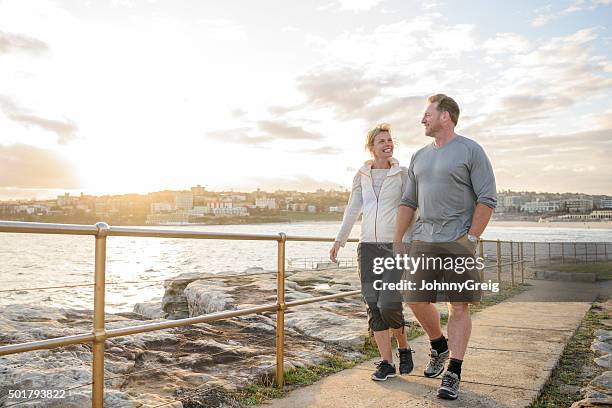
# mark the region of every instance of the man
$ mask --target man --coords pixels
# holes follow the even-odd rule
[[[413,155],[408,172],[408,184],[398,211],[394,241],[395,252],[403,249],[402,238],[410,225],[418,207],[419,214],[412,231],[411,257],[425,256],[434,258],[446,255],[455,260],[474,257],[478,241],[486,227],[497,202],[495,180],[491,165],[482,147],[472,140],[455,133],[460,111],[456,101],[443,94],[428,97],[427,106],[421,122],[425,128],[425,135],[434,139],[432,143],[419,150]],[[447,330],[448,340],[443,335],[440,323],[440,316],[434,304],[438,295],[436,290],[412,290],[404,292],[404,298],[430,339],[431,347],[430,361],[424,372],[425,376],[436,377],[444,371],[446,360],[451,357],[438,392],[438,398],[457,399],[462,365],[471,332],[469,303],[478,303],[482,293],[478,290],[467,293],[447,291],[449,315]],[[435,268],[428,270],[422,265],[406,275],[420,288],[422,282],[432,282],[442,280],[448,282],[464,282],[469,279],[479,282],[478,271],[474,269],[467,270]]]

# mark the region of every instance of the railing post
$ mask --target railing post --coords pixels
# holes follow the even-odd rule
[[[595,242],[595,262],[599,261],[598,260],[598,244],[599,243]]]
[[[609,261],[608,260],[607,247],[607,241],[604,241],[604,246],[605,262]]]
[[[552,263],[551,252],[551,244],[549,241],[548,246],[548,262],[549,264]]]
[[[92,372],[92,408],[103,408],[104,404],[104,363],[105,341],[105,275],[106,253],[106,238],[110,227],[105,222],[100,222],[96,224],[98,230],[95,239],[95,254],[94,299],[93,332],[94,336]]]
[[[501,249],[501,243],[499,239],[498,239],[496,243],[496,251],[497,271],[497,277],[498,283],[501,283],[501,273],[502,269],[501,262],[502,264]]]
[[[576,242],[573,243],[574,255],[574,260],[575,262],[573,263],[577,263],[578,262],[577,258],[576,243]]]
[[[484,263],[484,244],[482,240],[479,240],[479,255],[480,257],[483,261]],[[480,281],[483,282],[484,282],[484,267],[480,272]]]
[[[277,308],[276,331],[276,386],[281,389],[284,385],[284,321],[285,299],[285,265],[284,261],[285,257],[285,250],[286,236],[284,233],[280,233],[280,239],[278,243],[277,291]]]
[[[585,242],[585,263],[588,263],[588,244],[589,243]]]
[[[562,241],[561,246],[561,252],[562,264],[564,264],[564,244]]]
[[[521,284],[524,284],[524,250],[523,243],[522,240],[519,244],[520,254],[520,261],[521,279]]]
[[[513,248],[513,241],[510,241],[510,256],[511,276],[511,286],[514,287],[515,285],[514,263]]]
[[[536,242],[533,242],[533,264],[536,265]]]

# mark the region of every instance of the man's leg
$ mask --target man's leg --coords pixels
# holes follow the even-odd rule
[[[440,324],[440,314],[433,303],[410,303],[409,306],[420,324],[427,334],[430,340],[439,339],[442,335],[442,330]]]
[[[472,324],[469,312],[469,304],[460,302],[452,302],[448,304],[449,310],[449,319],[447,327],[449,336],[450,360],[447,369],[442,378],[441,384],[437,396],[440,398],[453,400],[458,398],[459,387],[460,385],[462,363],[471,333]]]
[[[471,334],[472,325],[468,303],[449,303],[449,316],[447,328],[448,332],[448,341],[450,352],[450,356],[451,360],[455,360],[462,361],[464,357]],[[457,374],[460,376],[460,370]]]

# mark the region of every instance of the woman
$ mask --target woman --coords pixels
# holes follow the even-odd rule
[[[359,215],[363,213],[360,242],[357,249],[362,296],[367,305],[369,327],[373,331],[375,340],[382,359],[371,379],[378,381],[383,381],[396,375],[396,369],[393,363],[391,340],[391,333],[395,336],[398,343],[400,366],[400,374],[407,374],[413,369],[412,352],[408,344],[405,332],[401,297],[398,291],[384,291],[375,289],[374,281],[398,282],[401,277],[401,270],[386,270],[381,274],[374,273],[373,268],[374,257],[393,257],[392,246],[398,207],[406,185],[407,177],[407,168],[399,166],[398,162],[393,156],[394,146],[389,124],[379,124],[367,133],[365,146],[372,156],[358,171],[354,178],[352,190],[340,230],[330,252],[330,259],[335,263],[340,248],[344,246]],[[408,242],[406,234],[403,241]]]

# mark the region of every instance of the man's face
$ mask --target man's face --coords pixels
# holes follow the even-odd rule
[[[441,114],[437,109],[438,102],[428,104],[426,108],[421,122],[425,128],[425,135],[432,137],[436,134],[442,129],[441,118]]]

